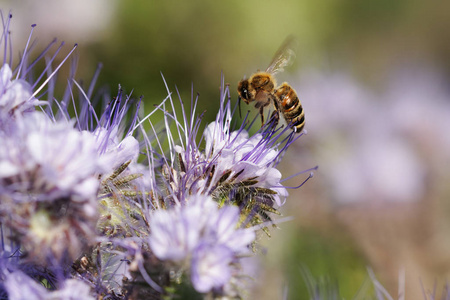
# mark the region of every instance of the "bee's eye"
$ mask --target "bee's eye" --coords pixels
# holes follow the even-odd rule
[[[241,97],[245,100],[249,100],[250,96],[248,88],[249,84],[248,81],[244,80],[240,82],[238,89],[238,91]]]

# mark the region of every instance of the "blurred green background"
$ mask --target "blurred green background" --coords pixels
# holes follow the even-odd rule
[[[218,108],[221,73],[229,84],[233,101],[237,99],[236,84],[243,77],[266,68],[276,50],[288,35],[294,35],[298,42],[296,61],[277,78],[288,81],[297,90],[306,112],[308,134],[298,141],[280,166],[285,177],[316,165],[321,166],[315,177],[299,190],[293,190],[283,211],[285,216],[293,216],[295,220],[279,224],[270,240],[263,237],[268,248],[253,297],[257,299],[280,299],[287,284],[289,299],[308,299],[308,293],[302,269],[307,268],[316,279],[324,278],[337,284],[342,298],[352,298],[367,278],[367,266],[373,267],[379,279],[394,296],[397,290],[399,269],[406,268],[408,299],[420,299],[420,279],[426,285],[446,279],[450,269],[448,230],[448,163],[449,135],[445,127],[449,118],[450,24],[450,2],[409,0],[346,1],[330,0],[308,1],[143,1],[97,1],[3,0],[0,7],[5,11],[12,8],[14,45],[24,45],[31,23],[37,23],[38,48],[43,48],[54,36],[71,44],[78,42],[79,65],[77,78],[90,79],[99,61],[103,67],[97,86],[108,86],[113,95],[119,84],[136,98],[143,94],[147,113],[167,96],[162,73],[170,90],[176,95],[175,85],[186,104],[190,102],[191,90],[200,94],[199,112],[206,110],[205,122],[212,121]],[[303,178],[297,178],[286,183],[295,186]],[[428,93],[428,82],[433,86]],[[378,161],[365,167],[372,160]]]

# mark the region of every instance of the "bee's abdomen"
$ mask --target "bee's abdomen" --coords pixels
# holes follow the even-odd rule
[[[290,87],[287,83],[283,83],[276,91],[276,95],[280,101],[282,107],[284,111],[288,113],[295,109],[299,102],[299,100],[295,91],[295,90]]]
[[[291,123],[294,128],[295,132],[299,133],[300,132],[303,130],[305,123],[305,119],[304,115],[303,110],[302,110],[301,114],[296,117],[292,119]]]
[[[304,113],[303,108],[295,90],[285,82],[280,87],[278,87],[275,93],[277,97],[281,107],[284,116],[287,122],[291,124],[296,132],[300,132],[303,128],[305,123]]]

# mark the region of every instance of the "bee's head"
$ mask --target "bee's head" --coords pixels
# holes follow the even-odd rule
[[[249,80],[245,79],[243,79],[238,83],[238,87],[237,90],[239,95],[247,104],[252,101],[253,101],[255,96],[255,92],[254,88],[250,86]]]

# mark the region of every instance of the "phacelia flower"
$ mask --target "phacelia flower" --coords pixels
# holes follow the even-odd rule
[[[232,275],[230,266],[233,260],[233,254],[230,249],[222,245],[212,245],[205,243],[199,245],[193,255],[191,271],[192,275],[192,284],[197,291],[201,293],[206,293],[214,289],[222,289],[228,282]]]
[[[152,231],[149,237],[149,244],[155,256],[162,260],[168,260],[178,263],[180,268],[186,265],[191,266],[192,281],[196,290],[203,293],[210,291],[214,288],[221,288],[227,283],[231,276],[233,267],[232,262],[238,260],[240,256],[249,253],[249,247],[256,237],[253,229],[239,229],[239,209],[234,206],[225,206],[219,209],[216,202],[206,196],[193,196],[186,200],[186,205],[175,207],[169,210],[156,210],[151,217],[149,225]]]
[[[76,300],[84,300],[97,299],[91,295],[91,288],[85,283],[79,280],[71,279],[65,280],[61,288],[55,291],[48,291],[43,285],[38,283],[27,275],[20,271],[14,271],[6,276],[5,287],[8,293],[8,299],[13,300],[55,300],[59,299]]]
[[[206,161],[215,166],[216,174],[225,174],[236,182],[242,182],[248,180],[256,181],[252,186],[254,187],[271,189],[275,192],[273,197],[276,204],[281,206],[288,194],[286,190],[280,183],[281,173],[275,167],[279,153],[275,147],[271,147],[271,139],[261,133],[258,133],[250,137],[247,131],[241,130],[229,132],[229,128],[223,130],[218,122],[213,122],[207,126],[204,132]]]
[[[135,161],[139,154],[139,142],[131,135],[126,137],[120,141],[118,135],[118,128],[114,127],[109,130],[103,127],[99,127],[92,133],[96,137],[97,145],[97,150],[99,154],[101,162],[103,165],[112,171],[119,167],[121,165],[129,161]]]
[[[169,134],[169,141],[173,143],[172,148],[174,152],[163,166],[163,175],[166,185],[171,191],[170,196],[174,203],[179,203],[188,195],[209,195],[220,205],[229,204],[238,206],[240,210],[240,221],[247,227],[257,225],[262,227],[265,232],[269,234],[267,224],[273,223],[270,214],[279,214],[277,208],[283,204],[288,194],[285,187],[281,184],[281,173],[276,168],[285,151],[300,135],[295,136],[290,128],[274,128],[273,124],[269,123],[264,126],[254,135],[250,136],[245,122],[238,128],[233,130],[231,126],[233,115],[231,108],[229,89],[226,87],[222,89],[220,108],[215,121],[207,126],[203,133],[204,147],[200,147],[195,140],[198,130],[199,121],[192,117],[188,118],[183,113],[185,127],[177,125],[179,144],[172,141],[176,139]],[[171,120],[176,120],[176,115],[166,114],[166,124]]]
[[[97,205],[96,198],[99,187],[98,174],[104,170],[100,164],[94,135],[74,129],[72,123],[64,121],[54,122],[41,112],[35,111],[15,120],[13,132],[0,132],[3,144],[0,150],[0,193],[2,200],[0,207],[0,215],[4,217],[9,216],[7,223],[16,233],[20,239],[25,250],[34,252],[32,257],[42,259],[52,254],[59,258],[67,253],[73,258],[79,255],[87,241],[93,241],[96,229]],[[66,242],[71,240],[71,246],[67,247]]]
[[[8,64],[4,64],[0,70],[0,107],[1,111],[0,120],[4,121],[4,118],[9,117],[15,114],[19,114],[30,111],[34,111],[34,107],[37,105],[42,105],[48,103],[45,101],[40,101],[33,96],[31,85],[26,81],[22,79],[12,79],[12,70]]]

